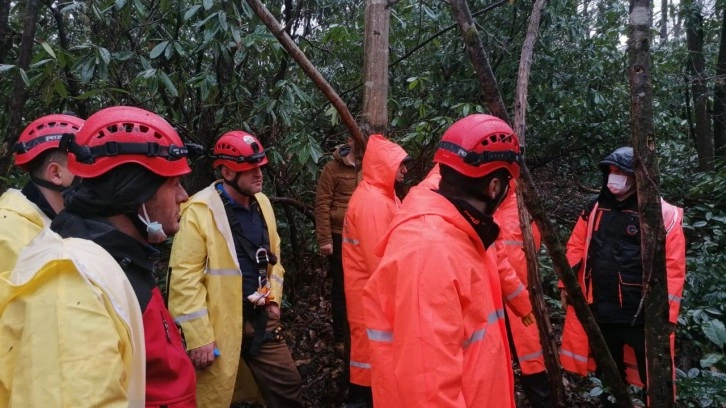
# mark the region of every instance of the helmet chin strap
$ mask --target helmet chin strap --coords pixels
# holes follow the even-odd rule
[[[57,192],[62,192],[69,188],[62,185],[58,185],[46,180],[31,175],[30,177],[32,182],[37,185]]]
[[[167,236],[163,230],[163,226],[157,221],[151,221],[148,214],[145,204],[142,204],[143,218],[141,214],[138,215],[139,220],[146,225],[147,241],[150,243],[155,244],[160,243],[166,240]]]
[[[242,195],[250,198],[254,196],[254,194],[251,194],[247,192],[242,191],[238,184],[239,177],[241,176],[241,172],[236,172],[233,180],[229,181],[225,178],[223,178],[223,182],[227,185],[234,189],[236,192]]]

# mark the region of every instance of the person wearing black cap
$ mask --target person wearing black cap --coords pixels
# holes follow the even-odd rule
[[[603,178],[602,188],[597,198],[580,214],[567,245],[567,259],[578,276],[580,285],[611,353],[624,379],[630,383],[647,388],[647,379],[644,325],[645,319],[642,308],[644,276],[642,272],[641,235],[637,193],[635,184],[633,148],[620,147],[604,158],[599,165]],[[665,249],[670,323],[676,324],[685,278],[685,240],[682,227],[683,209],[660,200],[666,236]],[[585,376],[596,364],[590,356],[588,338],[568,301],[567,295],[560,281],[562,305],[566,312],[560,356],[563,369]],[[673,356],[673,334],[671,340],[671,356]]]

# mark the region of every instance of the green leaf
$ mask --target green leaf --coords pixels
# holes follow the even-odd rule
[[[201,9],[201,5],[197,5],[190,7],[185,13],[183,18],[185,22],[189,20]]]
[[[167,46],[164,54],[166,59],[169,60],[173,56],[174,48],[173,46]]]
[[[93,89],[91,90],[86,92],[78,96],[76,99],[81,100],[89,99],[89,98],[93,97],[99,93],[100,91],[100,89]]]
[[[26,87],[30,86],[30,82],[28,78],[27,73],[22,68],[18,68],[19,70],[20,75]]]
[[[54,59],[56,59],[57,58],[55,53],[50,45],[46,42],[42,42],[41,45],[48,54]]]
[[[146,8],[141,0],[134,0],[134,5],[139,15],[144,18],[148,16],[148,14]]]
[[[138,73],[137,76],[138,77],[144,78],[146,79],[154,77],[156,74],[156,69],[152,68],[145,70]]]
[[[213,4],[213,0],[203,0],[203,6],[205,10],[208,10],[212,8]]]
[[[720,361],[724,358],[724,355],[719,353],[710,353],[706,355],[700,360],[700,364],[702,368],[708,368],[714,365]]]
[[[55,60],[51,59],[44,59],[30,65],[31,68],[37,68],[42,66],[50,62],[52,62]]]
[[[55,90],[58,95],[64,98],[68,96],[68,92],[64,83],[60,80],[56,80],[53,84]]]
[[[149,55],[150,59],[155,59],[159,57],[164,51],[168,45],[170,41],[162,41],[162,42],[156,45],[152,50]]]
[[[0,64],[0,73],[2,73],[10,70],[15,68],[15,65],[9,64]]]
[[[177,89],[167,74],[161,71],[158,72],[160,78],[164,84],[167,90],[173,97],[177,97],[178,93]]]
[[[694,223],[693,222],[693,227],[696,228],[701,228],[706,226],[707,224],[707,222],[705,221],[698,221]]]
[[[109,64],[111,60],[111,55],[107,48],[101,47],[98,48],[99,56],[100,56],[102,61],[107,65]]]
[[[115,0],[115,4],[116,8],[120,10],[121,9],[126,5],[126,0]]]
[[[223,31],[227,31],[228,27],[226,13],[223,11],[219,11],[218,14],[218,18],[220,25],[220,26]]]
[[[726,343],[726,327],[724,327],[724,323],[718,320],[710,320],[702,323],[701,326],[703,332],[709,340],[710,340],[720,348],[723,348]]]

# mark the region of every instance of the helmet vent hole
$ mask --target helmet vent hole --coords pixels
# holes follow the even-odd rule
[[[58,125],[60,125],[56,122],[49,122],[48,125],[50,127],[54,127]]]
[[[101,138],[105,137],[105,135],[103,131],[102,130],[100,131],[99,132],[96,137],[97,139],[101,139]]]
[[[259,145],[255,142],[256,143],[252,143],[251,146],[252,149],[255,154],[259,152],[260,150]]]
[[[111,133],[115,133],[119,130],[118,129],[117,125],[111,125],[107,127],[107,130]]]
[[[161,139],[159,140],[163,139],[163,136],[157,132],[154,132],[154,137],[157,139]]]
[[[124,127],[126,132],[129,133],[133,132],[134,128],[134,124],[132,123],[124,123],[123,126]]]
[[[139,130],[143,133],[147,133],[149,131],[149,127],[143,125],[139,125]]]

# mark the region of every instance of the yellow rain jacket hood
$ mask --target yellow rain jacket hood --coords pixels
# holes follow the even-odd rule
[[[43,213],[39,207],[25,197],[20,190],[8,189],[0,198],[0,272],[12,271],[21,250],[46,226],[50,225],[50,219]]]
[[[143,321],[136,296],[123,271],[109,254],[93,242],[74,238],[65,239],[45,228],[21,253],[14,271],[0,274],[0,407],[143,407],[145,392],[145,358]]]
[[[201,408],[227,407],[232,402],[238,370],[249,370],[240,359],[243,329],[242,306],[250,302],[243,298],[242,287],[243,279],[236,252],[232,233],[222,200],[215,187],[218,181],[193,196],[182,207],[182,226],[174,238],[169,267],[169,286],[168,308],[175,319],[182,327],[189,350],[215,342],[220,355],[211,367],[197,372],[197,404]],[[267,225],[271,250],[278,259],[277,264],[267,266],[274,300],[280,304],[285,273],[280,260],[280,240],[276,227],[276,220],[269,200],[262,192],[255,195]],[[257,390],[245,390],[245,395],[253,395]]]

